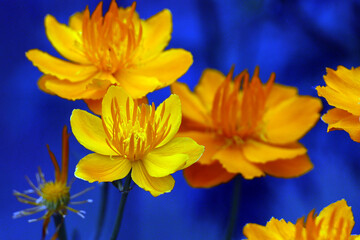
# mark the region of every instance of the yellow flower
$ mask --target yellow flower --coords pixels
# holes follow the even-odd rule
[[[277,177],[283,177],[287,178],[299,176],[309,171],[313,167],[307,155],[307,149],[297,141],[318,121],[321,103],[318,99],[308,96],[299,96],[296,88],[274,84],[275,74],[271,75],[269,80],[266,84],[262,84],[258,76],[260,70],[256,67],[254,75],[250,82],[248,71],[243,71],[232,81],[233,68],[226,77],[218,71],[209,69],[205,70],[193,94],[185,84],[175,82],[172,86],[172,92],[178,94],[182,102],[183,120],[180,136],[190,136],[200,144],[205,146],[206,151],[198,163],[184,170],[184,175],[190,185],[194,187],[211,187],[231,180],[236,174],[240,174],[248,180],[268,174]]]
[[[76,204],[92,202],[90,199],[78,202],[72,202],[71,200],[83,194],[92,188],[88,188],[81,192],[70,196],[70,185],[67,185],[68,169],[68,162],[69,146],[68,139],[70,135],[68,135],[66,125],[63,130],[62,139],[62,164],[61,169],[54,155],[50,150],[49,145],[48,148],[49,154],[55,169],[55,181],[46,181],[43,173],[39,167],[39,172],[36,176],[38,187],[28,178],[26,178],[32,189],[28,190],[23,193],[17,191],[13,191],[18,201],[35,206],[34,207],[16,212],[13,214],[13,218],[17,218],[34,214],[42,211],[46,211],[42,217],[28,221],[32,222],[44,219],[42,234],[43,240],[47,231],[47,227],[53,214],[59,214],[64,217],[66,214],[67,210],[69,210],[76,213],[83,218],[85,212],[81,210],[76,210],[68,206],[70,204]],[[35,192],[38,196],[38,198],[27,195]],[[53,235],[56,236],[57,232]]]
[[[76,168],[75,177],[91,182],[97,181],[102,182],[109,182],[124,178],[131,171],[131,177],[136,184],[156,197],[165,192],[170,192],[174,186],[174,179],[170,174],[187,167],[197,161],[204,151],[204,147],[199,145],[190,138],[173,137],[178,131],[181,121],[181,104],[178,96],[172,95],[161,104],[155,111],[155,105],[138,104],[138,100],[133,100],[121,87],[111,86],[103,99],[102,106],[102,119],[82,110],[77,109],[73,111],[70,121],[73,133],[79,142],[85,147],[95,153],[88,155],[81,159]]]
[[[321,117],[323,121],[329,125],[327,131],[340,130],[344,130],[349,133],[351,139],[357,142],[360,142],[360,123],[359,125],[360,109],[359,101],[360,87],[359,81],[360,75],[360,67],[348,69],[340,65],[336,71],[329,68],[326,69],[327,73],[324,77],[325,82],[328,86],[322,87],[320,86],[316,87],[319,96],[324,97],[330,105],[334,106],[335,108],[329,110],[326,114]]]
[[[102,17],[102,3],[101,1],[91,16],[87,7],[83,13],[77,12],[69,19],[69,26],[59,23],[52,15],[47,15],[45,19],[45,26],[47,37],[55,48],[68,62],[52,56],[37,49],[30,50],[25,54],[43,74],[38,83],[41,90],[71,100],[84,99],[94,112],[100,113],[101,100],[110,85],[120,85],[133,98],[140,98],[157,89],[167,86],[175,81],[185,73],[193,62],[191,53],[182,49],[172,49],[164,51],[171,38],[172,24],[171,12],[166,9],[146,20],[141,20],[135,10],[135,4],[125,9],[119,8],[114,0],[113,0],[106,15]]]
[[[243,230],[244,235],[250,240],[296,240],[360,240],[360,235],[351,235],[351,232],[354,225],[354,220],[351,208],[347,204],[345,200],[340,200],[324,208],[318,216],[314,215],[314,210],[309,213],[306,223],[304,223],[304,218],[298,219],[297,223],[286,222],[284,219],[278,220],[273,218],[264,226],[256,224],[247,224]]]

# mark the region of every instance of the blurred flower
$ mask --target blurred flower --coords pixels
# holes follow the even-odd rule
[[[360,93],[360,86],[359,82],[360,74],[360,68],[355,68],[348,69],[339,65],[336,71],[329,68],[326,69],[327,73],[324,77],[325,82],[328,86],[322,87],[320,86],[316,87],[319,96],[324,97],[330,105],[335,107],[322,116],[323,121],[328,124],[328,131],[339,130],[344,130],[349,133],[351,139],[357,142],[360,142],[360,121],[359,123],[360,111],[359,99]]]
[[[43,173],[39,167],[38,174],[36,174],[37,186],[28,178],[26,177],[27,180],[32,189],[27,190],[23,194],[17,191],[13,191],[18,201],[35,206],[21,211],[16,212],[13,214],[13,218],[17,218],[34,214],[42,211],[46,211],[44,215],[37,219],[32,219],[28,222],[32,222],[44,219],[42,234],[42,238],[44,239],[51,216],[58,214],[65,218],[67,210],[77,213],[79,216],[84,217],[84,211],[80,210],[76,210],[68,206],[70,204],[78,204],[92,202],[90,199],[78,202],[71,202],[71,200],[83,194],[92,188],[88,188],[81,192],[71,196],[69,192],[71,186],[67,185],[68,169],[68,160],[69,146],[68,141],[69,135],[65,126],[63,130],[62,139],[62,163],[61,170],[54,155],[51,151],[48,145],[47,145],[50,157],[55,169],[55,181],[46,181]],[[38,197],[32,197],[27,194],[37,193]]]
[[[111,182],[126,177],[131,169],[131,177],[138,186],[150,192],[154,197],[166,192],[170,192],[174,186],[174,179],[170,174],[187,167],[197,161],[204,151],[204,147],[199,145],[190,138],[174,137],[178,130],[181,122],[181,104],[178,96],[172,95],[161,104],[155,111],[155,105],[138,104],[138,100],[133,100],[121,87],[111,86],[103,99],[102,106],[102,119],[82,110],[77,109],[73,111],[70,121],[73,133],[79,142],[88,149],[95,152],[82,158],[76,167],[75,176],[81,179],[91,182],[97,181],[102,182]]]
[[[43,74],[38,83],[41,90],[71,100],[84,99],[92,110],[97,113],[101,112],[101,100],[110,85],[120,85],[133,98],[140,98],[157,89],[167,86],[175,81],[185,73],[193,62],[191,53],[182,49],[172,49],[164,51],[171,38],[172,24],[171,12],[165,9],[147,20],[141,20],[135,10],[136,3],[125,9],[119,8],[114,0],[113,0],[106,15],[102,17],[102,3],[101,1],[91,16],[87,7],[83,13],[77,12],[69,19],[69,26],[59,23],[52,15],[47,15],[45,19],[45,28],[48,39],[60,54],[69,61],[59,59],[37,49],[30,50],[25,54]]]
[[[245,226],[243,230],[244,235],[250,240],[261,240],[265,239],[284,240],[292,239],[297,240],[350,240],[360,239],[360,235],[351,235],[352,229],[355,223],[351,209],[347,204],[345,200],[340,200],[324,208],[318,216],[314,215],[314,210],[310,212],[305,223],[304,222],[304,218],[299,219],[295,225],[291,222],[287,222],[283,219],[279,220],[273,218],[264,226],[250,223]]]
[[[206,151],[198,162],[184,171],[185,178],[192,187],[211,187],[231,180],[236,174],[240,174],[248,180],[268,174],[277,177],[283,177],[287,178],[299,176],[309,171],[313,167],[307,155],[307,149],[297,142],[318,120],[321,103],[318,99],[308,96],[299,96],[296,88],[274,84],[275,74],[271,75],[269,80],[264,86],[258,76],[260,68],[256,68],[254,75],[250,82],[248,71],[243,71],[232,82],[233,68],[226,77],[218,71],[209,69],[205,70],[193,94],[185,84],[175,82],[172,86],[172,91],[180,97],[182,103],[183,119],[180,136],[190,136],[200,144],[205,146]]]

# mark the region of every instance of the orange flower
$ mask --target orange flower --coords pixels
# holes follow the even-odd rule
[[[350,136],[353,141],[360,142],[360,125],[359,121],[360,113],[359,97],[360,93],[360,86],[359,82],[360,74],[360,68],[355,68],[348,69],[340,65],[336,71],[329,68],[326,69],[327,73],[324,77],[327,86],[323,87],[320,86],[316,87],[319,96],[324,97],[330,105],[335,107],[322,116],[323,121],[329,125],[327,131],[340,130],[344,130],[349,133]]]
[[[299,219],[295,226],[292,222],[287,222],[283,219],[279,220],[273,218],[264,226],[250,223],[245,226],[243,230],[245,236],[250,240],[262,240],[266,239],[271,240],[286,240],[290,239],[299,240],[360,240],[360,235],[351,235],[352,229],[355,223],[351,209],[347,204],[345,200],[340,200],[324,208],[318,216],[314,215],[314,210],[309,213],[307,219],[306,223],[304,223],[304,218]]]
[[[87,7],[83,13],[77,12],[69,19],[69,26],[59,23],[52,15],[47,15],[45,19],[45,28],[48,39],[60,54],[69,61],[59,59],[37,49],[30,50],[25,54],[43,74],[38,83],[41,90],[71,100],[84,99],[92,110],[101,114],[101,100],[110,85],[118,85],[124,88],[132,98],[141,98],[150,92],[169,85],[175,81],[185,73],[193,62],[191,53],[182,49],[176,49],[164,50],[171,38],[172,24],[171,12],[166,9],[146,20],[141,20],[135,10],[135,3],[125,9],[119,8],[114,0],[113,0],[107,13],[102,17],[102,1],[91,16]]]
[[[307,149],[297,141],[319,120],[319,112],[322,106],[320,100],[309,96],[298,96],[296,88],[274,84],[275,74],[271,75],[269,80],[264,86],[258,76],[259,68],[257,68],[250,82],[248,71],[243,71],[232,82],[233,68],[226,77],[218,71],[209,69],[205,70],[193,94],[185,84],[178,83],[172,84],[172,91],[179,95],[182,103],[183,119],[180,136],[190,136],[198,143],[205,146],[205,151],[201,159],[192,166],[184,170],[185,177],[190,185],[194,187],[211,187],[231,180],[236,174],[240,174],[248,180],[268,174],[273,176],[289,178],[299,176],[309,171],[313,167],[307,155]]]

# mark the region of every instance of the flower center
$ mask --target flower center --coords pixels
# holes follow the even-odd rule
[[[68,204],[70,200],[70,194],[69,192],[70,188],[63,183],[57,182],[47,182],[41,187],[41,191],[42,195],[41,195],[43,203],[49,210],[57,210]]]

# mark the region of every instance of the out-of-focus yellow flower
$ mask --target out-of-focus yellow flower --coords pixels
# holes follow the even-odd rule
[[[38,83],[41,90],[71,100],[84,99],[92,110],[97,113],[101,112],[101,100],[110,85],[120,85],[133,98],[140,98],[157,89],[167,86],[175,81],[185,73],[193,62],[191,53],[182,49],[172,49],[164,51],[171,38],[172,24],[171,12],[166,9],[146,20],[141,20],[135,10],[135,3],[130,7],[124,9],[117,6],[115,0],[113,0],[106,15],[102,17],[102,1],[91,16],[87,7],[83,13],[78,12],[71,16],[68,26],[60,23],[51,15],[47,15],[45,19],[46,36],[55,48],[68,62],[36,49],[28,51],[26,55],[43,74]]]
[[[256,68],[254,75],[250,82],[248,71],[243,71],[232,82],[233,68],[226,77],[218,71],[209,69],[205,70],[193,94],[185,84],[175,82],[172,86],[172,92],[178,94],[182,102],[183,120],[180,136],[190,136],[200,144],[205,146],[205,152],[201,159],[194,165],[184,170],[185,177],[190,185],[194,187],[211,187],[231,180],[236,174],[240,174],[248,180],[268,174],[277,177],[283,177],[287,178],[299,176],[309,171],[313,167],[307,155],[307,149],[297,141],[319,120],[319,112],[322,106],[320,100],[309,96],[299,96],[296,88],[273,84],[276,75],[272,74],[268,82],[264,86],[258,76],[260,68]]]
[[[353,141],[360,142],[360,121],[359,123],[360,111],[359,97],[360,95],[360,85],[359,81],[360,75],[360,67],[348,69],[339,65],[336,71],[329,68],[326,69],[327,73],[324,77],[325,82],[327,86],[323,87],[320,86],[316,87],[319,96],[324,97],[330,105],[335,107],[322,116],[323,121],[329,125],[327,131],[340,130],[344,130],[349,133],[350,136]]]
[[[250,223],[245,226],[243,230],[244,235],[246,236],[248,240],[290,240],[288,239],[297,240],[360,240],[360,235],[351,235],[351,232],[354,225],[354,220],[351,208],[347,204],[345,200],[340,200],[324,208],[318,216],[314,215],[314,210],[309,213],[305,224],[304,222],[304,218],[299,219],[296,224],[290,222],[286,222],[284,219],[278,220],[273,218],[264,226]]]
[[[181,123],[181,104],[178,96],[172,95],[161,104],[155,111],[155,105],[138,104],[138,100],[133,100],[121,87],[111,86],[103,99],[102,106],[102,119],[82,110],[77,109],[73,111],[70,121],[73,133],[79,142],[88,149],[95,152],[82,158],[76,167],[75,176],[81,179],[91,182],[97,181],[102,182],[109,182],[124,178],[131,171],[131,177],[136,184],[156,197],[165,192],[170,192],[174,186],[174,179],[170,174],[187,167],[197,161],[204,151],[204,147],[199,145],[191,138],[175,137]]]
[[[81,192],[70,196],[70,185],[67,185],[68,169],[68,165],[69,145],[68,141],[69,135],[65,126],[63,130],[62,139],[62,164],[61,169],[54,155],[50,150],[49,145],[48,148],[49,154],[55,169],[55,181],[46,181],[43,173],[39,167],[39,172],[36,176],[38,187],[28,178],[26,178],[31,188],[23,193],[17,191],[13,191],[18,201],[35,206],[34,207],[16,212],[13,214],[13,218],[17,218],[34,214],[39,212],[46,211],[42,217],[28,221],[32,222],[44,219],[42,234],[42,238],[44,239],[47,231],[47,227],[53,214],[58,214],[65,217],[67,210],[69,210],[76,213],[83,218],[85,212],[81,210],[76,210],[68,206],[70,204],[79,204],[93,201],[89,199],[84,201],[76,202],[70,201],[73,199],[83,194],[92,188],[88,188]],[[38,198],[27,195],[32,193],[38,194]],[[55,233],[52,239],[56,238],[57,233]]]

